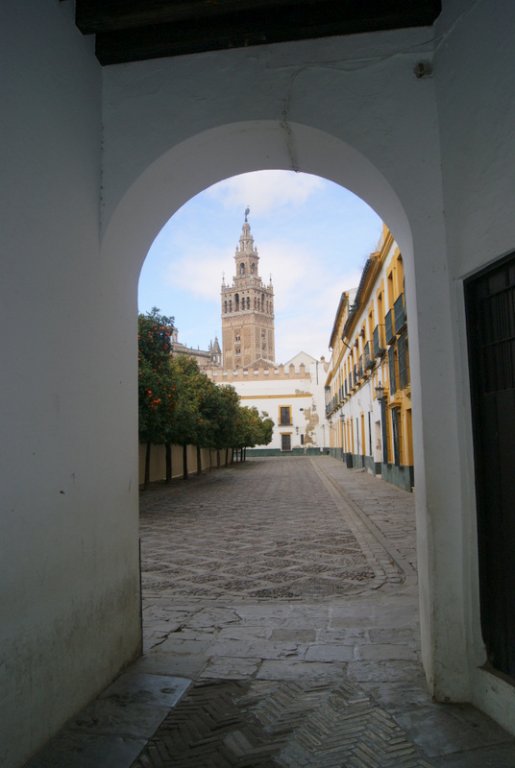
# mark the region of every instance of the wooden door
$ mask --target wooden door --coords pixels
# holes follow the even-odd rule
[[[465,291],[474,445],[480,576],[481,624],[489,661],[494,668],[515,679],[515,253],[506,259],[466,281]]]

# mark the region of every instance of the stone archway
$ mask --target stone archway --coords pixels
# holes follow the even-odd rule
[[[287,128],[279,121],[255,121],[228,124],[199,133],[171,148],[146,168],[130,187],[104,224],[103,249],[107,263],[113,271],[111,280],[121,291],[127,327],[131,327],[136,315],[136,291],[140,268],[156,234],[173,213],[191,197],[217,181],[244,172],[267,169],[297,170],[321,176],[347,187],[373,207],[389,226],[401,248],[405,265],[410,333],[414,341],[418,336],[415,264],[412,229],[404,206],[392,185],[364,155],[339,138],[307,125],[288,124]],[[428,531],[432,524],[426,513],[423,420],[421,410],[421,377],[417,347],[415,343],[412,364],[415,457],[417,469],[418,508],[417,513],[419,570],[421,585],[422,650],[427,677],[434,693],[438,695],[435,668],[440,650],[435,639],[434,610],[434,568],[431,536]],[[463,667],[464,658],[458,646],[448,642],[442,654],[456,653]],[[456,678],[460,675],[458,660],[455,666]]]

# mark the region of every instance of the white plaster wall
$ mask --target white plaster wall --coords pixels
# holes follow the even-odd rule
[[[405,264],[408,320],[412,340],[411,359],[417,486],[418,556],[421,602],[422,652],[429,684],[438,696],[464,700],[471,694],[466,655],[462,531],[453,511],[462,507],[455,391],[443,402],[440,393],[454,377],[455,352],[451,330],[451,289],[447,265],[440,168],[438,120],[433,78],[417,80],[412,72],[417,60],[430,58],[432,30],[420,29],[222,52],[111,67],[104,71],[105,114],[104,239],[106,253],[121,252],[136,270],[160,226],[189,197],[221,178],[257,168],[292,168],[315,173],[346,185],[372,205],[388,224],[402,252]]]
[[[301,448],[300,435],[306,433],[306,419],[303,410],[312,409],[314,403],[319,417],[319,423],[312,435],[315,442],[309,443],[310,447],[321,446],[321,421],[325,412],[320,410],[323,393],[323,384],[318,385],[313,381],[305,378],[299,379],[275,380],[271,376],[271,380],[247,381],[230,382],[240,396],[242,406],[257,408],[260,414],[265,411],[274,422],[274,428],[271,442],[266,446],[255,446],[273,449],[281,449],[281,433],[291,433],[291,448]],[[279,407],[291,406],[292,426],[279,427]]]
[[[435,77],[416,80],[412,70],[418,59],[432,59],[431,30],[406,31],[209,54],[111,68],[105,73],[106,145],[104,227],[108,237],[132,262],[139,260],[164,220],[195,192],[221,178],[255,168],[292,168],[317,173],[347,186],[368,201],[386,221],[399,244],[405,262],[412,379],[414,443],[417,490],[417,519],[423,660],[430,685],[437,699],[467,700],[472,696],[475,665],[482,655],[477,636],[477,583],[469,417],[467,398],[461,275],[511,248],[514,227],[507,209],[513,187],[510,141],[513,105],[505,95],[511,93],[512,8],[507,1],[497,3],[495,14],[484,0],[471,3],[448,0],[437,28]],[[116,242],[122,222],[132,232]]]
[[[513,63],[515,44],[515,4],[508,0],[470,2],[458,0],[449,4],[437,30],[441,37],[435,59],[435,74],[440,124],[444,201],[447,229],[448,265],[451,283],[452,311],[452,334],[456,352],[456,379],[450,383],[456,390],[460,467],[458,480],[462,485],[463,505],[453,511],[462,531],[464,556],[462,561],[468,652],[474,702],[515,733],[515,689],[504,681],[479,668],[485,660],[479,620],[476,520],[470,406],[463,297],[463,279],[479,269],[515,249],[515,218],[513,214],[515,179],[514,129],[515,123],[515,70]]]
[[[73,3],[59,3],[54,0],[25,0],[0,4],[0,131],[2,148],[0,198],[2,264],[0,311],[2,329],[0,487],[0,762],[3,768],[18,766],[90,698],[106,685],[139,649],[139,631],[136,445],[133,440],[136,414],[134,369],[123,339],[135,329],[135,295],[129,298],[134,313],[132,325],[122,328],[116,322],[117,296],[99,256],[99,209],[101,121],[101,78],[90,40],[83,39],[73,24]]]
[[[376,448],[375,429],[375,422],[381,420],[381,415],[379,403],[373,395],[373,389],[372,380],[369,378],[353,396],[349,398],[339,411],[335,412],[332,418],[334,423],[339,422],[340,414],[344,415],[346,424],[349,419],[351,419],[354,438],[354,453],[369,456],[369,434],[368,413],[371,412],[372,444],[374,461],[381,463],[383,459],[382,446],[380,450]],[[365,417],[365,444],[363,447],[361,436],[361,414],[363,413]],[[356,433],[356,419],[358,419],[359,430]],[[357,438],[359,433],[359,451]]]

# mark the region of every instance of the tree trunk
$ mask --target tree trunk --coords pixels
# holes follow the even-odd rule
[[[246,461],[246,452],[247,448],[246,445],[243,449],[243,461],[247,462]]]
[[[165,443],[165,469],[166,483],[170,483],[172,480],[172,445],[169,443]]]
[[[202,471],[202,458],[201,447],[197,445],[197,474],[200,475]]]
[[[146,446],[145,457],[144,481],[144,489],[147,489],[150,482],[150,469],[151,447],[151,442],[147,442]]]
[[[183,479],[186,480],[188,479],[188,470],[187,449],[188,445],[183,445]]]
[[[221,450],[217,449],[217,468],[220,468],[221,461],[220,456],[220,451]]]
[[[228,464],[228,456],[229,450],[230,449],[226,448],[225,453],[225,465],[227,468]]]

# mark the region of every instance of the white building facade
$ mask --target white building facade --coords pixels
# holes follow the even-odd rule
[[[326,437],[324,383],[327,370],[327,364],[324,358],[317,360],[302,351],[284,365],[267,365],[262,361],[257,365],[244,370],[224,371],[212,369],[209,374],[211,379],[219,384],[230,384],[239,394],[242,406],[255,407],[260,414],[264,413],[274,421],[272,441],[266,446],[260,446],[247,450],[247,456],[260,455],[300,454],[319,453],[323,449]]]

